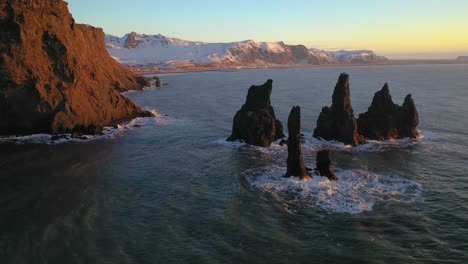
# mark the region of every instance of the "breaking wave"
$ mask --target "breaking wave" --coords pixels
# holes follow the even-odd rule
[[[331,182],[325,177],[314,176],[312,180],[305,182],[293,177],[289,178],[281,177],[286,173],[286,168],[273,166],[271,167],[247,171],[244,175],[251,186],[259,190],[273,194],[276,197],[284,204],[286,210],[293,212],[305,206],[316,206],[329,213],[346,213],[355,214],[373,210],[374,206],[378,204],[387,204],[391,202],[410,203],[415,201],[421,196],[422,188],[420,184],[397,175],[383,174],[378,174],[363,170],[348,170],[336,171],[339,180]]]
[[[409,138],[382,141],[370,140],[365,144],[354,147],[350,145],[345,145],[341,142],[337,141],[327,141],[318,139],[312,136],[312,133],[303,133],[303,142],[302,147],[304,151],[318,151],[326,148],[334,151],[355,152],[383,152],[387,150],[393,149],[410,147],[420,143],[423,140],[431,140],[435,138],[434,132],[424,131],[424,133],[420,131],[420,135],[417,139]],[[224,139],[218,139],[214,143],[234,148],[239,147],[246,147],[257,148],[263,152],[280,152],[287,151],[287,146],[279,146],[279,140],[275,142],[268,148],[264,148],[253,146],[249,146],[248,144],[238,141],[232,142],[228,142]]]
[[[21,136],[12,136],[0,137],[0,144],[4,143],[27,144],[57,144],[69,142],[88,142],[101,139],[111,139],[119,137],[128,132],[148,126],[163,125],[167,124],[169,122],[169,118],[165,115],[159,113],[154,109],[144,109],[153,113],[156,117],[135,118],[128,122],[120,124],[115,127],[104,127],[102,135],[85,135],[79,138],[72,138],[72,134],[62,134],[59,139],[55,140],[51,139],[53,135],[44,133]]]

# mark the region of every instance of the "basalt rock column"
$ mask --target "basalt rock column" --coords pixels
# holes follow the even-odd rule
[[[302,156],[301,144],[300,125],[301,120],[300,110],[300,106],[294,106],[291,111],[288,118],[288,130],[289,134],[287,146],[288,148],[287,171],[284,177],[289,177],[294,176],[298,177],[302,180],[308,180],[312,178],[309,174],[304,164]]]
[[[418,113],[410,94],[406,96],[403,106],[400,106],[394,103],[390,94],[388,85],[386,83],[381,90],[375,93],[373,100],[367,112],[359,115],[358,121],[358,129],[360,134],[370,139],[377,140],[383,140],[405,138],[405,137],[416,138],[418,133],[416,128],[419,122]]]
[[[242,140],[251,145],[266,147],[270,146],[272,142],[283,137],[284,138],[283,127],[280,121],[276,119],[274,111],[271,105],[270,97],[272,89],[272,85],[273,81],[270,78],[266,83],[260,86],[256,86],[254,85],[249,88],[247,98],[244,104],[234,117],[233,122],[232,135],[226,140],[229,141]]]
[[[329,150],[322,150],[317,153],[316,162],[316,166],[315,170],[320,176],[324,176],[328,178],[330,181],[337,180],[339,178],[335,175],[331,161],[331,151]]]
[[[335,140],[355,146],[359,144],[365,143],[365,138],[358,134],[356,119],[354,117],[353,111],[350,100],[349,81],[349,75],[343,72],[339,77],[339,78],[334,90],[332,98],[332,107],[323,107],[321,112],[317,121],[317,126],[314,132],[314,137],[320,138],[326,140]]]
[[[411,94],[409,94],[405,97],[403,105],[399,109],[398,114],[397,129],[399,134],[399,138],[406,138],[404,137],[417,138],[419,135],[417,128],[419,121],[419,116],[415,106],[414,100],[412,98]]]

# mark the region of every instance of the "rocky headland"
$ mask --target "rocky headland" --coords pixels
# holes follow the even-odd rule
[[[0,134],[63,133],[73,131],[79,133],[80,127],[87,132],[100,130],[90,128],[111,125],[137,117],[151,115],[120,94],[120,92],[133,89],[140,89],[150,82],[145,78],[136,76],[109,56],[104,45],[104,33],[102,29],[76,23],[68,10],[67,3],[61,0],[9,0],[0,2]]]

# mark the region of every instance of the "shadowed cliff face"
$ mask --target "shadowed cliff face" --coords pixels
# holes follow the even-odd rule
[[[287,171],[284,177],[289,177],[294,176],[298,177],[302,180],[309,180],[312,178],[305,167],[302,155],[302,148],[300,130],[301,125],[301,121],[300,106],[294,106],[291,111],[288,118],[288,131],[289,135],[288,140],[288,144]]]
[[[330,181],[338,180],[338,177],[335,175],[333,167],[331,160],[331,151],[329,150],[320,150],[322,151],[318,151],[316,158],[316,166],[315,170],[318,175],[327,177]]]
[[[350,100],[349,79],[349,74],[342,73],[339,78],[334,90],[332,98],[332,107],[323,107],[322,111],[319,116],[316,129],[314,131],[314,137],[321,138],[327,140],[335,140],[355,146],[365,142],[365,140],[362,136],[358,134],[356,119],[354,117],[353,111]]]
[[[68,10],[66,2],[59,0],[42,1],[38,0],[9,0],[0,2],[0,134],[25,134],[41,132],[55,133],[70,131],[77,125],[90,125],[105,126],[138,116],[149,115],[118,92],[133,89],[141,89],[147,81],[137,77],[110,57],[104,47],[104,34],[102,30],[88,25],[75,24],[74,20]]]
[[[229,141],[242,140],[251,145],[266,147],[270,146],[273,141],[278,139],[284,137],[282,123],[278,120],[276,118],[270,99],[273,81],[271,79],[261,86],[252,85],[249,89],[245,104],[241,108],[234,117],[233,122],[232,134],[227,140]]]
[[[386,83],[381,90],[375,93],[373,100],[367,112],[359,115],[358,122],[359,133],[370,139],[381,140],[395,139],[409,137],[414,138],[418,137],[417,126],[419,122],[418,113],[410,94],[406,96],[403,106],[400,106],[394,103],[390,94],[388,85]]]

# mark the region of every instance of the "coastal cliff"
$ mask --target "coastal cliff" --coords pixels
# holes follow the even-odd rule
[[[140,89],[147,84],[147,80],[134,74],[111,58],[104,47],[104,30],[87,25],[76,24],[68,9],[67,3],[61,0],[8,0],[0,2],[0,75],[0,134],[63,133],[80,127],[92,125],[100,127],[117,123],[139,116],[149,116],[153,114],[142,110],[119,92],[134,89]]]

